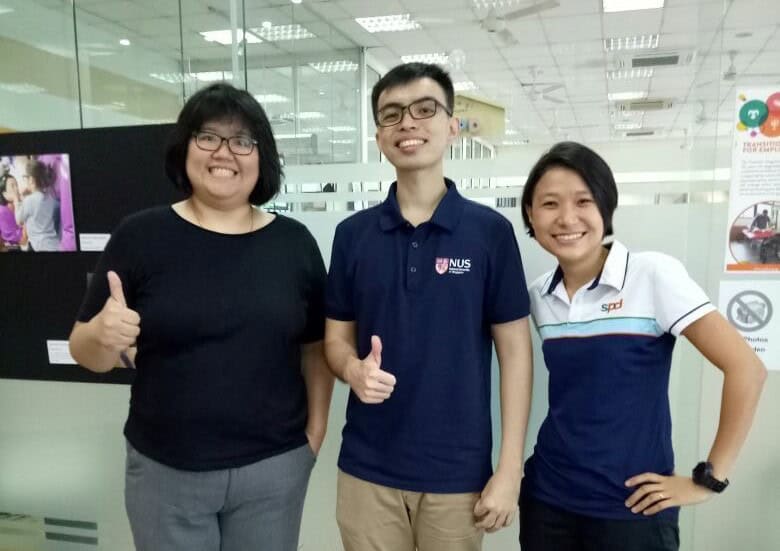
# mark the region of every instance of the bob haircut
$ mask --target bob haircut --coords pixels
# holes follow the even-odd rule
[[[539,181],[547,171],[553,168],[565,168],[576,172],[583,180],[591,193],[603,220],[605,237],[613,234],[612,217],[617,206],[618,196],[617,187],[611,169],[602,157],[589,148],[577,142],[561,142],[556,144],[538,160],[530,172],[523,191],[521,200],[522,206],[522,216],[528,235],[534,238],[534,232],[529,219],[528,210],[532,205],[534,191]]]
[[[425,78],[430,78],[440,85],[445,94],[447,108],[451,113],[454,108],[454,87],[448,72],[437,65],[417,62],[411,62],[396,66],[383,76],[373,87],[371,98],[374,121],[377,122],[378,99],[382,92],[388,89],[407,84]]]
[[[261,205],[267,202],[279,192],[283,172],[271,126],[266,114],[262,107],[252,95],[227,83],[215,83],[196,92],[185,104],[180,113],[175,126],[169,138],[165,158],[165,170],[168,177],[176,187],[188,194],[192,194],[192,185],[186,173],[186,160],[189,143],[194,133],[200,130],[203,124],[214,121],[238,120],[246,126],[252,138],[256,140],[259,157],[259,177],[249,197],[249,204]]]

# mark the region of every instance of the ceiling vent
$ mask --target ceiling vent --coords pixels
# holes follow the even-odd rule
[[[626,137],[638,137],[651,136],[655,134],[655,130],[638,130],[634,131],[629,131],[624,133],[625,138]]]
[[[638,100],[625,101],[616,103],[617,110],[622,111],[655,111],[669,109],[674,105],[671,99],[642,99]]]
[[[638,55],[630,58],[630,68],[648,68],[687,65],[693,61],[696,52],[655,52],[657,53]]]

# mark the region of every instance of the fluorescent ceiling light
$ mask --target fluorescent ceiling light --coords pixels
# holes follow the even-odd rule
[[[231,45],[233,42],[233,32],[230,28],[223,30],[218,30],[199,32],[207,42],[217,42],[224,45]],[[240,29],[236,29],[236,37],[239,43],[246,38],[247,43],[258,43],[263,41],[250,31],[244,37],[244,31]]]
[[[633,68],[635,69],[612,70],[607,72],[607,80],[623,80],[647,78],[651,78],[654,74],[654,68]]]
[[[290,101],[290,98],[282,95],[276,94],[257,94],[253,96],[256,100],[262,104],[285,103]]]
[[[11,8],[4,6],[0,5],[0,15],[13,12],[14,10]]]
[[[356,62],[347,60],[339,60],[335,61],[329,61],[309,63],[309,66],[318,71],[323,73],[340,72],[356,72],[358,69],[358,65]]]
[[[263,26],[251,29],[252,32],[258,35],[263,39],[271,42],[315,38],[316,36],[306,28],[298,24],[290,24],[292,25]]]
[[[285,139],[306,138],[310,138],[312,134],[306,133],[300,133],[298,134],[291,133],[287,134],[274,134],[275,139]]]
[[[606,38],[603,42],[605,51],[631,50],[642,49],[656,49],[659,45],[659,34],[654,34],[650,35],[638,35],[627,37],[618,37]]]
[[[352,126],[332,126],[328,127],[328,129],[333,132],[352,132],[356,131],[356,128]]]
[[[172,84],[177,84],[186,81],[192,80],[192,77],[189,75],[184,75],[181,73],[149,73],[150,77]]]
[[[626,123],[616,123],[614,126],[615,130],[623,131],[630,130],[634,130],[641,129],[643,125],[642,122],[630,122]]]
[[[603,0],[603,9],[604,13],[612,13],[616,12],[641,10],[662,8],[664,5],[664,0]]]
[[[0,90],[18,94],[36,94],[41,93],[46,91],[45,89],[39,86],[29,83],[24,82],[22,83],[0,83]]]
[[[225,81],[229,81],[233,79],[232,72],[226,71],[211,71],[207,72],[190,73],[191,76],[197,80],[205,82]]]
[[[629,92],[624,92],[608,93],[608,101],[622,101],[643,99],[647,97],[647,92],[637,91],[633,91]]]
[[[462,81],[453,83],[454,91],[469,91],[477,89],[477,85],[471,81]]]
[[[449,58],[449,57],[446,53],[440,52],[442,53],[415,54],[411,55],[401,56],[403,63],[418,62],[432,64],[446,64]]]
[[[332,139],[328,141],[330,142],[328,143],[335,144],[341,144],[346,145],[353,144],[355,140],[349,139]]]
[[[505,135],[517,135],[518,133],[518,131],[513,129],[508,129],[505,131]]]
[[[421,27],[416,21],[412,20],[410,13],[403,14],[373,17],[355,18],[355,21],[370,33],[385,32],[393,32],[415,30]]]
[[[232,72],[227,71],[223,72],[219,71],[212,71],[208,72],[188,73],[185,74],[179,73],[150,73],[149,76],[156,79],[173,84],[176,84],[184,82],[189,82],[193,80],[198,80],[203,82],[224,81],[233,80]]]
[[[325,118],[325,114],[320,112],[307,112],[303,112],[295,113],[290,112],[279,115],[282,118],[293,120],[293,119],[297,118],[300,120],[308,120]]]
[[[522,140],[505,140],[501,142],[502,145],[509,146],[513,146],[526,145],[530,142],[527,138]]]
[[[119,40],[119,44],[123,46],[127,46],[131,45],[131,41],[129,39],[123,38]]]

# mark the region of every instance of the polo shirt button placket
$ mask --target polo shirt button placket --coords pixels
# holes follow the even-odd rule
[[[419,282],[418,269],[420,261],[420,250],[418,236],[413,233],[410,237],[409,245],[408,264],[407,289],[412,290],[419,288]]]

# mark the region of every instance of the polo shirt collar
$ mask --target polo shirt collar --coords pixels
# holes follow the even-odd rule
[[[446,193],[437,206],[429,222],[450,232],[455,229],[460,219],[463,210],[465,199],[458,193],[455,183],[445,177]],[[380,226],[383,231],[391,231],[408,222],[402,216],[397,199],[397,182],[393,182],[389,190],[387,198],[381,205],[380,218]]]
[[[599,284],[604,284],[612,287],[619,291],[623,289],[627,273],[629,252],[625,246],[620,242],[616,240],[607,245],[609,251],[602,270],[594,279],[592,283],[588,286],[587,290],[594,290]],[[563,273],[559,264],[554,272],[546,289],[545,294],[553,294],[556,288],[563,281]]]

